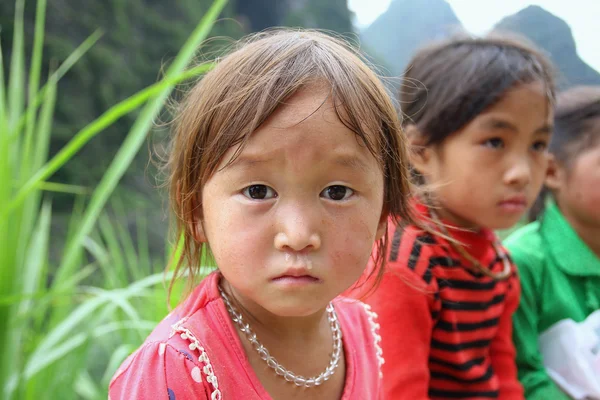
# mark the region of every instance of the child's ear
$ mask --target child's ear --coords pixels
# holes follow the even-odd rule
[[[411,166],[422,175],[427,175],[429,170],[431,157],[431,147],[426,145],[425,137],[420,132],[416,125],[410,124],[403,129],[407,137],[409,145],[409,157]]]
[[[552,191],[559,191],[563,185],[565,172],[564,167],[559,164],[553,155],[549,155],[549,161],[545,181],[545,186]]]
[[[191,229],[192,235],[194,239],[197,243],[203,243],[207,242],[207,240],[204,229],[202,219],[202,210],[201,201],[198,197],[194,203],[193,209],[194,209],[193,213],[193,217],[191,222]]]

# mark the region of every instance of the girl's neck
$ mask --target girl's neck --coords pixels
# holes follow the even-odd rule
[[[325,307],[312,315],[297,317],[284,317],[275,315],[251,300],[244,297],[238,292],[223,278],[221,282],[222,287],[231,300],[235,308],[242,314],[244,319],[261,340],[265,341],[264,345],[268,347],[268,342],[275,339],[278,343],[286,342],[291,345],[295,343],[301,344],[310,342],[318,338],[322,338],[324,334],[330,336],[329,324]]]
[[[440,219],[445,223],[449,224],[454,227],[471,231],[476,232],[480,231],[482,229],[472,222],[465,219],[455,214],[442,206],[438,205],[430,205],[431,203],[424,202],[429,210],[435,212]]]

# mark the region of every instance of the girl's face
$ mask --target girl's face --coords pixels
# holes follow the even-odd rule
[[[427,147],[417,158],[416,167],[424,176],[427,184],[431,184],[436,198],[441,204],[440,214],[449,221],[463,227],[472,228],[506,229],[514,225],[532,204],[542,186],[548,163],[547,147],[550,142],[552,117],[542,83],[521,84],[506,92],[501,100],[481,113],[460,130],[452,134],[440,144]]]
[[[324,309],[329,301],[352,285],[365,269],[374,243],[385,231],[385,217],[382,213],[384,190],[383,174],[376,160],[352,131],[340,122],[330,100],[323,102],[329,94],[329,88],[311,86],[295,94],[271,115],[251,137],[241,153],[232,164],[224,168],[237,149],[230,149],[217,172],[208,181],[202,191],[203,230],[220,270],[237,300],[248,310],[265,310],[277,316],[308,316]]]
[[[549,173],[546,184],[552,190],[562,212],[573,225],[587,227],[591,230],[600,230],[600,140],[596,144],[577,156],[568,169],[562,166],[558,166]],[[596,129],[600,129],[600,124],[597,124]]]

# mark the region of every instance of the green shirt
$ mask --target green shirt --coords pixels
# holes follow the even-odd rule
[[[549,204],[541,222],[531,223],[511,235],[506,241],[506,246],[510,251],[520,273],[522,292],[520,306],[514,316],[513,336],[517,352],[518,374],[528,400],[551,400],[570,399],[553,382],[546,373],[538,346],[538,335],[559,321],[565,319],[571,319],[577,322],[583,321],[593,312],[600,309],[600,260],[581,239],[565,219],[555,204]]]

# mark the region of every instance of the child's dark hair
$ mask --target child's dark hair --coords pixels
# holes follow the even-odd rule
[[[600,139],[600,86],[579,86],[566,90],[558,95],[555,112],[554,131],[553,137],[548,150],[554,157],[557,163],[568,171],[577,157],[587,149],[594,147]],[[547,196],[552,193],[545,187],[529,213],[530,220],[535,220],[542,214]]]
[[[555,88],[553,66],[547,58],[523,39],[495,34],[482,38],[476,38],[464,35],[431,45],[421,50],[413,57],[405,71],[399,95],[399,99],[405,118],[403,122],[404,126],[414,124],[425,140],[425,145],[434,145],[443,142],[448,136],[462,128],[483,111],[500,100],[504,93],[515,85],[540,82],[544,85],[549,102],[549,110],[554,100]]]

